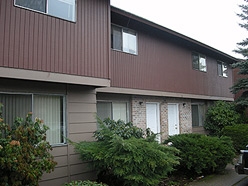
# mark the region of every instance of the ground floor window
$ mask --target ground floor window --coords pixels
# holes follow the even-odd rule
[[[0,93],[0,102],[4,105],[3,110],[3,118],[5,119],[5,123],[12,125],[16,117],[20,117],[25,118],[28,112],[33,112],[33,119],[37,117],[42,119],[45,122],[43,123],[49,127],[49,129],[47,132],[47,139],[50,143],[54,145],[56,144],[60,144],[65,142],[64,137],[66,135],[65,130],[65,110],[64,106],[65,100],[64,102],[65,97],[60,95],[48,95],[30,94],[26,94]]]
[[[204,104],[193,104],[191,105],[192,115],[192,126],[195,127],[203,126],[204,125],[205,115],[205,108]]]
[[[128,102],[112,102],[102,101],[98,101],[97,104],[97,115],[100,119],[104,120],[102,119],[108,118],[112,119],[116,121],[120,119],[121,120],[125,122],[128,122],[129,120],[129,106]]]

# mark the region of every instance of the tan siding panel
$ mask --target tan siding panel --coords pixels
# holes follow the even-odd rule
[[[68,165],[68,159],[67,154],[66,156],[62,156],[56,157],[55,156],[54,161],[58,162],[57,163],[56,167],[64,167]]]
[[[80,112],[89,113],[95,113],[96,111],[96,105],[95,103],[89,104],[83,103],[85,104],[79,103],[69,103],[68,105],[68,109],[70,112],[71,113],[82,113]]]
[[[48,180],[56,178],[62,178],[67,176],[68,174],[68,167],[57,167],[59,168],[55,168],[53,172],[49,173],[44,173],[42,177],[42,180]]]
[[[73,163],[74,165],[77,164],[82,164],[83,163],[81,159],[80,160],[80,155],[78,154],[72,154],[69,156],[69,160],[72,166]]]
[[[69,130],[70,134],[76,133],[89,132],[95,132],[97,130],[97,126],[96,122],[92,122],[94,123],[84,123],[70,124]]]
[[[92,166],[89,165],[89,163],[81,163],[83,164],[71,165],[70,170],[71,175],[74,175],[88,172],[92,172],[93,170]]]
[[[81,174],[73,175],[71,176],[71,180],[96,180],[97,178],[97,172],[95,171],[91,172]]]
[[[70,134],[69,138],[74,142],[87,141],[93,141],[96,139],[93,137],[93,133],[92,132],[90,133],[86,133],[74,134]]]
[[[94,93],[83,94],[85,95],[83,96],[79,93],[75,94],[71,94],[69,95],[70,97],[70,102],[72,103],[76,102],[91,103],[96,103],[96,94]]]
[[[82,121],[85,122],[92,122],[96,121],[96,113],[69,113],[69,116],[68,117],[69,123],[81,123]]]
[[[78,154],[75,150],[74,146],[73,145],[69,145],[68,148],[68,150],[70,155],[73,154],[73,155]]]
[[[64,184],[64,183],[68,183],[69,181],[68,182],[68,177],[64,177],[64,178],[53,179],[51,180],[41,181],[39,182],[39,186],[60,186]]]
[[[63,156],[67,155],[67,147],[68,149],[67,145],[63,145],[65,146],[61,146],[53,147],[53,151],[52,149],[51,153],[54,157],[55,156]]]
[[[95,88],[90,87],[86,86],[69,85],[68,85],[68,93],[70,93],[70,100],[77,99],[83,99],[83,100],[85,99],[81,97],[84,97],[81,95],[90,95],[94,96],[91,94],[96,94]],[[70,101],[72,102],[74,101]]]

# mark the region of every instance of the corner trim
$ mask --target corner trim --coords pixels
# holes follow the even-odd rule
[[[107,93],[126,94],[136,95],[155,96],[166,97],[185,98],[198,99],[213,100],[217,100],[230,101],[234,101],[234,98],[225,97],[215,96],[200,95],[192,94],[178,93],[170,92],[156,91],[146,90],[136,89],[120,88],[112,87],[109,87],[105,88],[98,88],[97,87],[96,92],[103,93]]]
[[[89,77],[74,75],[63,74],[39,71],[28,70],[11,68],[0,67],[0,77],[7,78],[17,79],[30,80],[41,81],[50,82],[65,83],[72,84],[85,85],[103,87],[109,87],[110,85],[110,80],[108,79],[99,78]]]

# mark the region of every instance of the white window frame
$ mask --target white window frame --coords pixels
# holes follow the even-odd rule
[[[193,69],[198,70],[203,72],[207,72],[207,67],[206,56],[198,53],[196,52],[192,52],[192,63]],[[194,60],[196,56],[197,60],[197,65],[194,64]]]
[[[46,8],[45,12],[37,10],[30,8],[20,5],[19,6],[16,2],[16,0],[14,0],[14,4],[17,8],[18,7],[30,10],[36,12],[37,12],[48,15],[59,18],[69,21],[74,22],[76,22],[76,0],[43,0],[46,1]],[[64,3],[68,3],[67,4],[72,6],[72,11],[71,9],[72,13],[71,14],[72,18],[71,19],[69,15],[67,18],[63,16],[57,15],[53,12],[49,12],[49,2],[53,2],[51,1],[59,1]]]
[[[113,101],[103,100],[99,100],[98,99],[97,104],[100,103],[107,103],[111,104],[111,109],[110,113],[111,113],[110,119],[113,119],[114,121],[113,113],[114,115],[113,104],[124,103],[126,104],[126,121],[123,122],[130,122],[130,106],[129,102],[125,101]],[[99,118],[102,119],[106,119],[104,118]]]
[[[67,130],[66,125],[67,127],[66,120],[66,99],[65,95],[57,94],[47,94],[41,93],[43,94],[35,93],[28,93],[12,92],[0,92],[0,94],[15,95],[25,95],[30,96],[31,102],[31,112],[35,111],[34,110],[34,97],[37,96],[55,96],[59,97],[63,99],[63,118],[61,119],[63,119],[62,123],[63,121],[62,133],[59,135],[62,135],[63,139],[63,141],[58,143],[54,143],[54,144],[50,142],[51,145],[54,146],[58,146],[66,144],[66,140],[65,138],[67,135]],[[33,113],[32,118],[34,121],[35,119],[35,113]],[[45,123],[44,123],[45,125],[47,124]],[[48,125],[47,125],[48,127],[50,126]],[[41,117],[40,119],[42,119]],[[60,127],[60,124],[59,125]]]
[[[228,76],[228,64],[224,62],[220,61],[217,61],[217,68],[218,74],[219,76],[227,78]]]
[[[138,39],[137,32],[131,29],[122,27],[114,24],[112,24],[111,27],[111,31],[112,39],[111,43],[113,51],[114,50],[121,51],[127,53],[135,55],[138,55]],[[114,41],[113,32],[114,28],[116,28],[120,29],[121,33],[121,41],[120,46],[121,44],[121,49],[115,48],[114,47]],[[129,43],[134,43],[133,45]]]

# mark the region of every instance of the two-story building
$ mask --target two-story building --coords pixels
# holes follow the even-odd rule
[[[73,141],[94,140],[93,133],[97,128],[96,115],[102,118],[108,117],[132,122],[143,129],[149,127],[155,132],[161,133],[160,141],[164,140],[167,136],[180,133],[201,132],[206,109],[214,100],[224,100],[233,101],[233,95],[228,91],[232,84],[232,73],[229,64],[235,62],[235,58],[202,43],[137,16],[110,6],[110,0],[0,0],[0,100],[4,105],[4,117],[6,122],[11,124],[16,116],[25,117],[28,112],[33,112],[33,116],[41,118],[50,128],[47,134],[47,139],[53,146],[52,152],[58,164],[53,173],[44,175],[39,185],[60,185],[71,180],[80,179],[90,179],[95,177],[95,172],[87,166],[87,162],[82,163],[79,159],[72,146],[67,144],[64,135]]]

